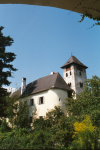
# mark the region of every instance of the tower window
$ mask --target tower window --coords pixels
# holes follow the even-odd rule
[[[81,76],[81,72],[79,72],[80,77]]]
[[[70,75],[72,75],[71,71],[70,70]]]
[[[80,82],[80,88],[83,88],[83,83]]]
[[[68,86],[71,87],[71,83],[68,83]]]
[[[82,71],[82,67],[78,66],[77,65],[77,70],[78,70]]]
[[[66,77],[68,77],[68,73],[66,73]]]

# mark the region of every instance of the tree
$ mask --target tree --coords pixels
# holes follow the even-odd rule
[[[27,100],[24,100],[24,102],[21,100],[19,100],[19,102],[17,106],[18,109],[17,110],[15,121],[15,126],[16,124],[17,128],[24,128],[29,129],[30,127],[30,114],[32,111],[31,107],[29,106]]]
[[[1,87],[4,85],[5,85],[9,86],[11,82],[6,78],[11,77],[12,77],[12,73],[14,73],[11,71],[17,71],[17,70],[15,67],[14,69],[12,64],[9,63],[15,60],[14,59],[16,58],[16,55],[15,54],[10,52],[6,52],[6,48],[7,46],[11,46],[13,42],[14,42],[12,38],[9,37],[11,36],[7,36],[7,37],[3,35],[2,31],[4,27],[1,26],[0,29],[0,117],[6,117],[6,114],[4,112],[6,104],[6,101],[4,99],[6,95],[7,97],[7,91]],[[8,71],[4,71],[5,68]]]
[[[55,106],[55,108],[51,110],[50,110],[46,113],[46,117],[44,118],[36,119],[33,124],[34,130],[34,135],[38,135],[36,137],[36,141],[34,141],[34,145],[37,145],[36,149],[40,148],[44,148],[42,147],[44,146],[46,150],[48,146],[49,149],[57,149],[55,148],[59,149],[68,147],[73,139],[72,138],[73,133],[74,129],[73,123],[71,119],[70,121],[70,118],[65,116],[63,111],[62,110],[60,106]]]
[[[83,18],[88,17],[88,18],[96,21],[98,22],[94,23],[90,28],[87,29],[93,28],[93,26],[98,25],[100,25],[100,18],[93,18],[92,15],[86,14],[82,14],[81,16],[81,20],[77,22],[81,22],[80,23],[85,19]],[[92,7],[91,9],[93,9]]]
[[[78,94],[76,101],[73,97],[71,98],[67,98],[67,101],[69,102],[66,102],[67,110],[69,114],[69,116],[78,121],[82,121],[87,113],[87,115],[89,115],[92,121],[94,127],[95,126],[100,127],[100,78],[96,76],[93,76],[92,79],[90,79],[86,80],[84,90],[79,96]]]

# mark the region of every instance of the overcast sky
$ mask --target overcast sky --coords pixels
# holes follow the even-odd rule
[[[6,52],[13,52],[17,55],[15,60],[11,64],[19,70],[13,73],[13,78],[7,78],[12,82],[9,87],[18,88],[21,86],[22,77],[26,77],[26,82],[27,84],[37,79],[45,76],[50,75],[51,71],[59,72],[63,78],[63,71],[60,67],[65,64],[70,57],[71,53],[76,57],[85,65],[89,67],[87,70],[87,78],[92,78],[92,75],[96,75],[100,78],[100,71],[99,67],[100,61],[100,26],[96,26],[88,30],[87,29],[92,26],[95,22],[87,18],[81,23],[77,23],[81,20],[80,14],[66,10],[61,9],[57,8],[40,6],[27,5],[9,4],[3,4],[5,5],[0,4],[0,26],[4,26],[3,33],[6,36],[11,35],[9,36],[15,40],[12,46],[6,48]]]

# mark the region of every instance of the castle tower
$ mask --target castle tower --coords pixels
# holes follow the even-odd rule
[[[83,90],[84,85],[84,81],[87,79],[86,74],[86,68],[89,68],[86,66],[78,60],[75,56],[71,56],[67,62],[61,67],[63,70],[63,74],[65,82],[69,85],[69,87],[73,89],[75,91],[76,95],[79,95]]]

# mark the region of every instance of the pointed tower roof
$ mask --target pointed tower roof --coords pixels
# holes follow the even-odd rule
[[[71,56],[68,60],[61,68],[65,68],[67,66],[71,64],[77,64],[85,68],[89,68],[86,66],[78,60],[75,56]]]

